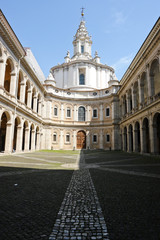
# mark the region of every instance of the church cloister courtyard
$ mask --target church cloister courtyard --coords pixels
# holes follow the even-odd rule
[[[128,240],[136,239],[141,240],[160,240],[160,205],[158,200],[160,196],[160,158],[156,156],[124,153],[120,151],[86,150],[84,151],[39,151],[28,153],[7,155],[1,156],[0,167],[0,179],[1,183],[0,194],[0,233],[1,239],[93,239]]]

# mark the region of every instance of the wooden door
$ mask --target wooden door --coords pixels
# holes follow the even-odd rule
[[[77,149],[86,149],[86,135],[84,131],[79,131],[77,134]]]

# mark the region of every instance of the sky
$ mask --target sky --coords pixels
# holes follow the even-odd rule
[[[60,63],[60,64],[64,62],[64,58],[69,49],[71,56],[73,56],[73,36],[75,35],[81,20],[81,8],[84,7],[85,19],[87,29],[92,38],[92,57],[97,50],[101,59],[101,63],[106,64],[114,68],[117,78],[120,80],[138,51],[160,15],[160,0],[103,0],[26,0],[0,0],[0,7],[23,47],[30,47],[43,72],[46,78],[49,74],[50,68]]]

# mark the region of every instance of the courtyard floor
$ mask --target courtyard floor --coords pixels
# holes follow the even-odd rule
[[[113,151],[40,151],[30,153],[6,155],[0,157],[0,239],[4,240],[9,239],[27,239],[78,239],[135,240],[160,240],[160,157],[139,155]]]

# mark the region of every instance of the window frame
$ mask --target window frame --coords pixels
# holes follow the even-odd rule
[[[69,107],[67,107],[66,112],[66,118],[71,118],[71,108]],[[70,116],[68,116],[68,109],[70,113]]]
[[[65,142],[66,144],[70,144],[71,142],[70,133],[66,133],[65,138]],[[67,138],[67,137],[69,137],[68,141]]]
[[[85,53],[84,52],[84,45],[81,45],[81,54]]]
[[[105,110],[105,117],[108,117],[106,118],[110,117],[110,107],[106,107]],[[107,109],[109,111],[109,115],[107,115]]]
[[[84,73],[80,73],[79,76],[79,84],[80,86],[83,85],[81,86],[85,85],[85,74]],[[81,79],[81,76],[83,76],[83,79]],[[83,83],[80,82],[83,81]]]
[[[93,134],[92,139],[92,143],[97,144],[98,142],[98,135],[97,134]],[[94,141],[94,137],[96,137],[96,141]]]
[[[110,143],[110,134],[107,133],[106,135],[106,143]],[[107,137],[109,137],[109,141],[107,138]]]
[[[81,122],[85,122],[86,120],[86,110],[84,106],[80,106],[78,109],[78,121]],[[83,119],[82,121],[82,116],[81,116],[80,115],[80,111],[79,113],[80,107],[82,109],[83,107],[84,110],[84,114]],[[80,120],[80,116],[81,118]],[[82,113],[81,112],[81,114],[82,114]]]
[[[56,143],[57,143],[57,133],[55,131],[53,134],[53,142]],[[56,140],[54,140],[54,137],[56,137]]]
[[[93,119],[94,118],[98,118],[98,109],[96,108],[94,108],[92,114]],[[96,111],[96,116],[94,116],[94,111]]]
[[[54,109],[54,117],[58,117],[58,108],[55,104]],[[57,111],[55,115],[55,109]]]

